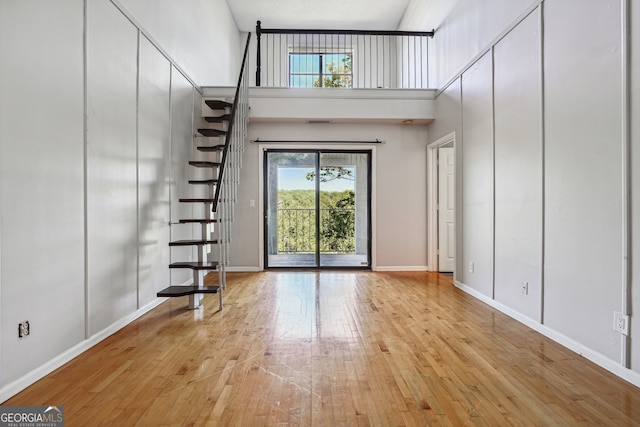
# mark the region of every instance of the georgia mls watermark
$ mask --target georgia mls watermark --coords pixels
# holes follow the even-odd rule
[[[64,427],[64,406],[0,406],[0,427]]]

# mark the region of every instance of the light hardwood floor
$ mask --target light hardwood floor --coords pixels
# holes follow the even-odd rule
[[[572,425],[623,426],[640,425],[640,390],[557,344],[453,287],[450,279],[435,273],[399,273],[301,271],[230,274],[223,312],[217,312],[217,295],[206,295],[204,310],[186,311],[186,297],[168,301],[8,401],[7,405],[64,405],[66,426],[290,425],[313,426],[540,425]]]

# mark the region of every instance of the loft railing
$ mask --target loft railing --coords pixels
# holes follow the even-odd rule
[[[242,153],[244,152],[247,133],[249,110],[248,93],[249,85],[247,61],[250,43],[251,33],[249,33],[247,39],[235,94],[228,124],[225,144],[222,152],[220,165],[218,173],[218,183],[216,187],[212,209],[217,220],[218,234],[218,244],[219,252],[218,256],[220,285],[222,289],[226,289],[226,268],[229,263],[229,244],[231,240],[231,227],[234,220],[235,206],[240,178],[240,170],[242,166]]]
[[[428,58],[429,54],[429,38],[433,38],[434,32],[373,31],[349,30],[314,30],[268,29],[262,28],[259,20],[256,27],[257,50],[256,63],[256,86],[277,87],[336,87],[359,88],[429,88]]]
[[[278,208],[277,213],[278,245],[277,254],[312,254],[316,252],[316,244],[320,245],[318,251],[322,254],[355,254],[355,208],[323,208],[319,209],[320,231],[320,241],[316,243],[316,209],[308,208]]]

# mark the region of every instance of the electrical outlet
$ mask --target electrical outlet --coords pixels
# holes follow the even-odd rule
[[[470,262],[469,263],[468,271],[471,273],[473,273],[475,268],[474,262],[472,261]]]
[[[613,326],[614,330],[625,335],[628,335],[629,320],[629,316],[616,311],[614,311],[614,324]]]
[[[528,282],[524,281],[522,283],[521,289],[521,293],[525,295],[528,295]]]
[[[18,324],[18,337],[21,338],[28,336],[30,333],[30,326],[28,321],[25,321]]]

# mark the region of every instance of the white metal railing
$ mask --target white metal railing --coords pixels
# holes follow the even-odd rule
[[[350,30],[313,30],[263,29],[259,20],[256,29],[257,38],[256,67],[256,86],[277,87],[339,87],[362,88],[404,88],[417,89],[429,88],[428,62],[429,38],[433,37],[433,32],[370,31]]]
[[[231,111],[227,133],[225,137],[225,146],[222,153],[213,207],[214,217],[217,221],[218,259],[219,287],[220,306],[222,307],[222,292],[226,287],[226,271],[229,264],[229,247],[231,240],[231,229],[235,214],[235,208],[240,180],[240,170],[242,166],[242,155],[245,149],[249,112],[249,104],[248,97],[249,85],[247,61],[248,48],[251,34],[248,34],[247,43]]]

